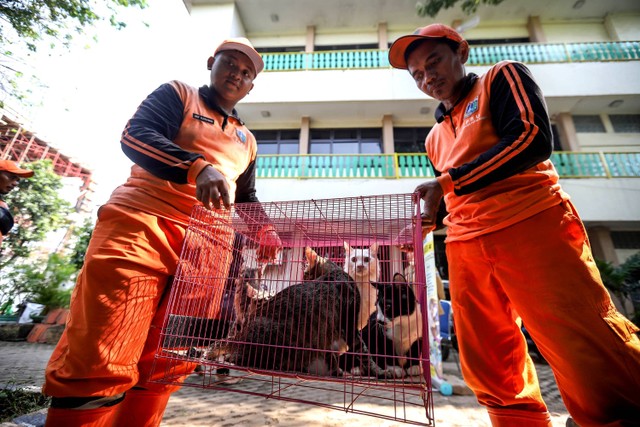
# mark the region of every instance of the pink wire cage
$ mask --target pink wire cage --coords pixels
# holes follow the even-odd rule
[[[237,204],[229,211],[194,208],[187,232],[177,272],[172,284],[159,347],[155,357],[152,379],[156,382],[255,395],[273,399],[298,402],[417,425],[434,425],[432,391],[430,376],[425,270],[420,222],[420,201],[416,194],[389,195],[265,203]],[[386,308],[405,317],[385,325],[393,330],[391,340],[422,345],[418,353],[398,354],[397,347],[372,331],[384,330],[379,314],[385,302],[380,298],[367,326],[363,328],[355,319],[369,300],[375,302],[381,285],[391,289],[412,288],[408,296],[416,302],[414,309],[402,307],[404,299],[388,299]],[[364,252],[365,261],[378,263],[374,287],[368,288],[344,273],[348,246]],[[283,244],[276,260],[263,264],[256,256],[264,229],[274,229]],[[325,267],[336,273],[312,276],[309,253],[318,255],[316,260],[329,260]],[[410,264],[400,245],[412,245],[416,265]],[[198,374],[182,382],[195,367]],[[371,295],[363,295],[363,289],[373,289]]]

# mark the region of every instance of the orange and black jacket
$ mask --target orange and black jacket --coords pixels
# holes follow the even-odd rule
[[[551,126],[542,93],[529,71],[522,63],[504,61],[495,65],[480,77],[472,73],[465,77],[462,96],[448,112],[441,103],[435,113],[437,123],[426,138],[426,148],[438,180],[443,188],[448,215],[443,223],[448,226],[447,241],[468,239],[509,226],[559,203],[568,197],[560,188],[556,171],[549,159],[553,148]]]
[[[134,163],[130,176],[125,184],[117,188],[112,195],[110,202],[129,206],[151,213],[187,222],[193,206],[198,203],[195,194],[195,179],[204,167],[211,165],[225,176],[235,203],[258,201],[255,186],[255,164],[257,152],[257,145],[254,137],[234,111],[229,116],[213,101],[210,87],[204,86],[198,89],[177,81],[172,81],[161,86],[153,92],[142,102],[122,133],[121,144],[123,151]]]

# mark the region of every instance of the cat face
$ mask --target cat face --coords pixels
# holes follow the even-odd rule
[[[374,243],[368,248],[356,249],[352,248],[347,242],[344,242],[344,247],[346,252],[344,266],[344,271],[350,275],[355,280],[360,281],[364,280],[369,281],[377,281],[379,274],[379,264],[377,256],[378,244]]]
[[[377,308],[378,310],[378,320],[382,322],[387,322],[400,317],[413,314],[417,307],[417,302],[416,297],[411,285],[406,283],[406,281],[402,275],[396,274],[394,277],[394,283],[372,283],[378,290]]]

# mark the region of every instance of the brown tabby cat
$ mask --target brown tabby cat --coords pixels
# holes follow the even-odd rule
[[[303,283],[292,285],[269,298],[250,298],[246,292],[247,283],[240,283],[237,292],[242,294],[236,306],[241,312],[236,314],[243,322],[237,326],[231,344],[229,361],[240,366],[270,370],[304,372],[320,376],[339,373],[338,356],[348,350],[362,350],[363,343],[357,329],[356,321],[360,303],[360,297],[354,282],[341,267],[329,260],[321,257],[308,246],[305,250],[308,265],[305,271]]]

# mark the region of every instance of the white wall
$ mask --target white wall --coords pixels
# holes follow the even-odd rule
[[[640,193],[640,179],[562,179],[560,185],[569,193],[583,220],[592,223],[624,222],[635,223],[635,227],[640,227],[640,197],[636,196]],[[334,179],[312,180],[284,179],[258,179],[256,184],[258,198],[263,202],[303,200],[406,193],[410,193],[425,179]]]
[[[547,38],[547,43],[582,42],[607,41],[611,40],[602,20],[590,22],[574,22],[570,21],[546,22],[542,23],[543,30]]]
[[[619,152],[640,152],[640,134],[630,133],[577,133],[577,137],[582,151],[596,151]]]
[[[336,70],[296,72],[273,72],[261,74],[259,82],[250,95],[242,102],[251,103],[273,102],[276,100],[281,103],[296,102],[400,100],[425,99],[425,95],[420,92],[404,70],[386,69],[367,69],[365,70]],[[604,95],[637,95],[640,91],[640,60],[627,62],[601,62],[530,65],[531,70],[542,89],[546,97],[578,97]],[[467,72],[483,73],[489,67],[467,67]],[[602,79],[608,75],[615,75],[615,79]],[[561,80],[557,76],[571,76]]]
[[[610,14],[605,19],[605,25],[614,40],[629,41],[636,41],[640,40],[640,14],[627,14],[623,15],[617,14]]]

